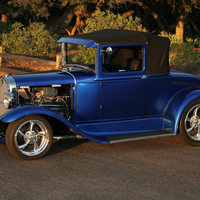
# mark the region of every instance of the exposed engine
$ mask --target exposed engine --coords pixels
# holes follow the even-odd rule
[[[20,88],[18,89],[19,99],[19,105],[36,105],[44,107],[52,110],[58,113],[62,116],[68,119],[70,118],[70,106],[67,106],[71,104],[70,99],[70,86],[66,87],[67,86],[63,87],[36,87]]]

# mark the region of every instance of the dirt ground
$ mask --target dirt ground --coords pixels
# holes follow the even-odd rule
[[[12,75],[24,73],[37,72],[42,71],[46,71],[55,69],[55,66],[39,65],[37,65],[33,64],[35,65],[28,63],[20,63],[20,64],[15,62],[12,62],[8,63],[3,63],[1,67],[0,68],[0,77],[6,74],[12,74]]]
[[[29,73],[21,70],[20,70],[9,68],[4,67],[0,67],[0,77],[5,75],[6,74],[12,74],[13,75],[18,74]]]

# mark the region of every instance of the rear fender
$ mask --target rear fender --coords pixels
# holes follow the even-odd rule
[[[200,90],[188,89],[187,89],[178,94],[173,98],[171,102],[168,106],[164,115],[164,129],[168,131],[175,133],[173,134],[178,134],[179,123],[181,118],[182,114],[188,105],[194,101],[198,99],[200,99]]]
[[[58,120],[73,130],[77,133],[86,138],[93,141],[103,143],[109,143],[109,141],[108,140],[104,140],[100,138],[95,137],[91,137],[86,134],[79,129],[66,119],[60,115],[53,111],[49,109],[42,107],[34,105],[26,105],[28,106],[17,107],[12,109],[8,111],[0,117],[0,121],[4,122],[5,123],[9,123],[17,120],[28,115],[32,115],[35,114],[40,115],[44,115],[49,116]]]

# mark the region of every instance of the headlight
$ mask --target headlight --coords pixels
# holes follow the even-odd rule
[[[14,100],[13,95],[9,92],[5,92],[3,96],[3,100],[4,106],[6,109],[10,109],[12,107]]]

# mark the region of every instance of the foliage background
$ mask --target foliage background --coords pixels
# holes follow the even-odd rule
[[[171,41],[170,52],[170,64],[172,69],[190,72],[198,71],[200,62],[199,54],[200,20],[200,0],[177,0],[175,1],[167,0],[89,0],[3,0],[0,3],[0,13],[2,16],[0,24],[0,42],[3,46],[5,52],[21,55],[24,55],[46,59],[53,59],[60,50],[55,40],[61,36],[85,33],[106,28],[114,28],[144,31],[154,34],[169,37]],[[3,17],[7,19],[5,21]]]
[[[60,50],[60,49],[57,43],[56,45],[57,36],[55,35],[51,35],[49,31],[47,30],[46,29],[44,24],[42,23],[37,23],[35,22],[30,24],[30,26],[24,27],[21,23],[17,22],[16,22],[9,28],[9,32],[3,33],[1,38],[2,40],[3,51],[9,53],[17,55],[22,55],[34,57],[37,57],[45,59],[50,59],[55,58],[55,56]]]

